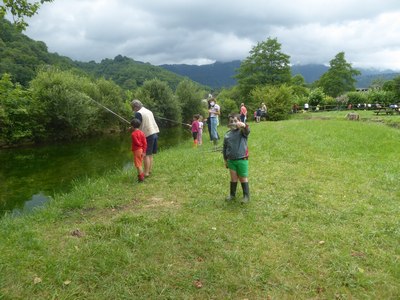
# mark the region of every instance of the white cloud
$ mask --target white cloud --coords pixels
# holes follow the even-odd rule
[[[117,0],[113,1],[97,0],[56,0],[52,3],[43,5],[38,14],[32,18],[26,34],[36,40],[43,40],[48,46],[50,51],[84,61],[112,58],[119,54],[138,60],[154,64],[177,63],[200,64],[246,58],[253,45],[270,37],[276,37],[282,45],[282,50],[291,57],[291,62],[296,64],[317,63],[328,63],[339,51],[345,51],[346,59],[356,67],[390,68],[400,70],[399,52],[400,48],[400,5],[398,1],[390,0],[383,1],[373,0],[339,0],[335,1],[311,0],[294,1],[288,0],[257,1],[209,0],[155,0],[141,1]]]

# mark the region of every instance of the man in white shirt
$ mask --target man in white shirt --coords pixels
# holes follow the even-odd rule
[[[140,120],[141,122],[139,129],[145,133],[147,144],[146,156],[144,158],[144,174],[146,178],[151,174],[153,163],[153,154],[157,154],[157,145],[159,129],[152,112],[144,107],[140,100],[134,99],[131,103],[132,109],[135,113],[134,112],[134,117]]]

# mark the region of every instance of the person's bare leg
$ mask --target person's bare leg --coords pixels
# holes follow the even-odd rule
[[[144,159],[144,173],[146,177],[150,175],[152,167],[153,159],[153,155],[146,155]]]
[[[153,155],[150,155],[149,158],[149,175],[150,175],[152,171],[153,161]]]

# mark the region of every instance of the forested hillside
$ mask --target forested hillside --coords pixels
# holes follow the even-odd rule
[[[26,86],[34,78],[41,67],[50,65],[61,70],[68,70],[73,69],[79,73],[86,73],[95,78],[99,78],[104,77],[105,79],[112,80],[124,89],[134,89],[143,85],[146,80],[150,80],[156,78],[165,82],[174,90],[177,86],[184,78],[176,73],[170,72],[160,67],[145,63],[139,62],[129,58],[119,55],[113,59],[105,59],[98,63],[93,61],[89,62],[82,62],[74,61],[67,57],[61,56],[56,53],[49,53],[46,44],[40,41],[35,41],[23,34],[18,30],[7,19],[0,19],[0,76],[5,73],[10,74],[13,82]]]
[[[26,86],[35,77],[39,67],[49,65],[55,66],[61,69],[71,69],[74,65],[72,60],[66,57],[61,56],[55,53],[49,53],[46,44],[40,41],[35,41],[23,34],[18,30],[7,20],[3,18],[0,18],[0,76],[5,73],[10,74],[13,82]]]
[[[146,80],[156,78],[167,83],[174,91],[181,80],[185,79],[180,75],[168,71],[160,67],[152,65],[148,63],[139,62],[127,57],[119,55],[112,59],[104,59],[99,63],[92,61],[87,63],[83,62],[75,62],[75,66],[96,77],[103,77],[112,80],[124,89],[134,89],[143,85]]]

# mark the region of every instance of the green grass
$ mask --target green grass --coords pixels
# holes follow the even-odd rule
[[[300,113],[293,115],[294,119],[317,119],[342,120],[346,119],[346,115],[350,112],[354,112],[358,114],[360,118],[360,121],[365,121],[385,124],[391,127],[400,128],[400,115],[398,114],[389,115],[383,114],[377,115],[373,112],[376,110],[344,110],[340,111],[329,111],[325,112],[325,111],[306,113]]]
[[[380,123],[347,121],[331,113],[322,118],[312,115],[310,120],[297,119],[281,122],[252,123],[249,140],[250,154],[250,181],[251,202],[245,205],[223,201],[229,190],[229,172],[224,168],[221,153],[213,152],[209,141],[196,150],[191,147],[191,140],[156,155],[153,176],[143,184],[136,184],[134,170],[110,172],[107,176],[78,183],[72,192],[58,196],[44,209],[38,210],[33,214],[17,218],[5,217],[0,222],[0,299],[292,299],[400,299],[400,164],[399,159],[400,131]],[[78,228],[81,236],[71,234]],[[35,278],[40,278],[42,282],[34,283]]]

